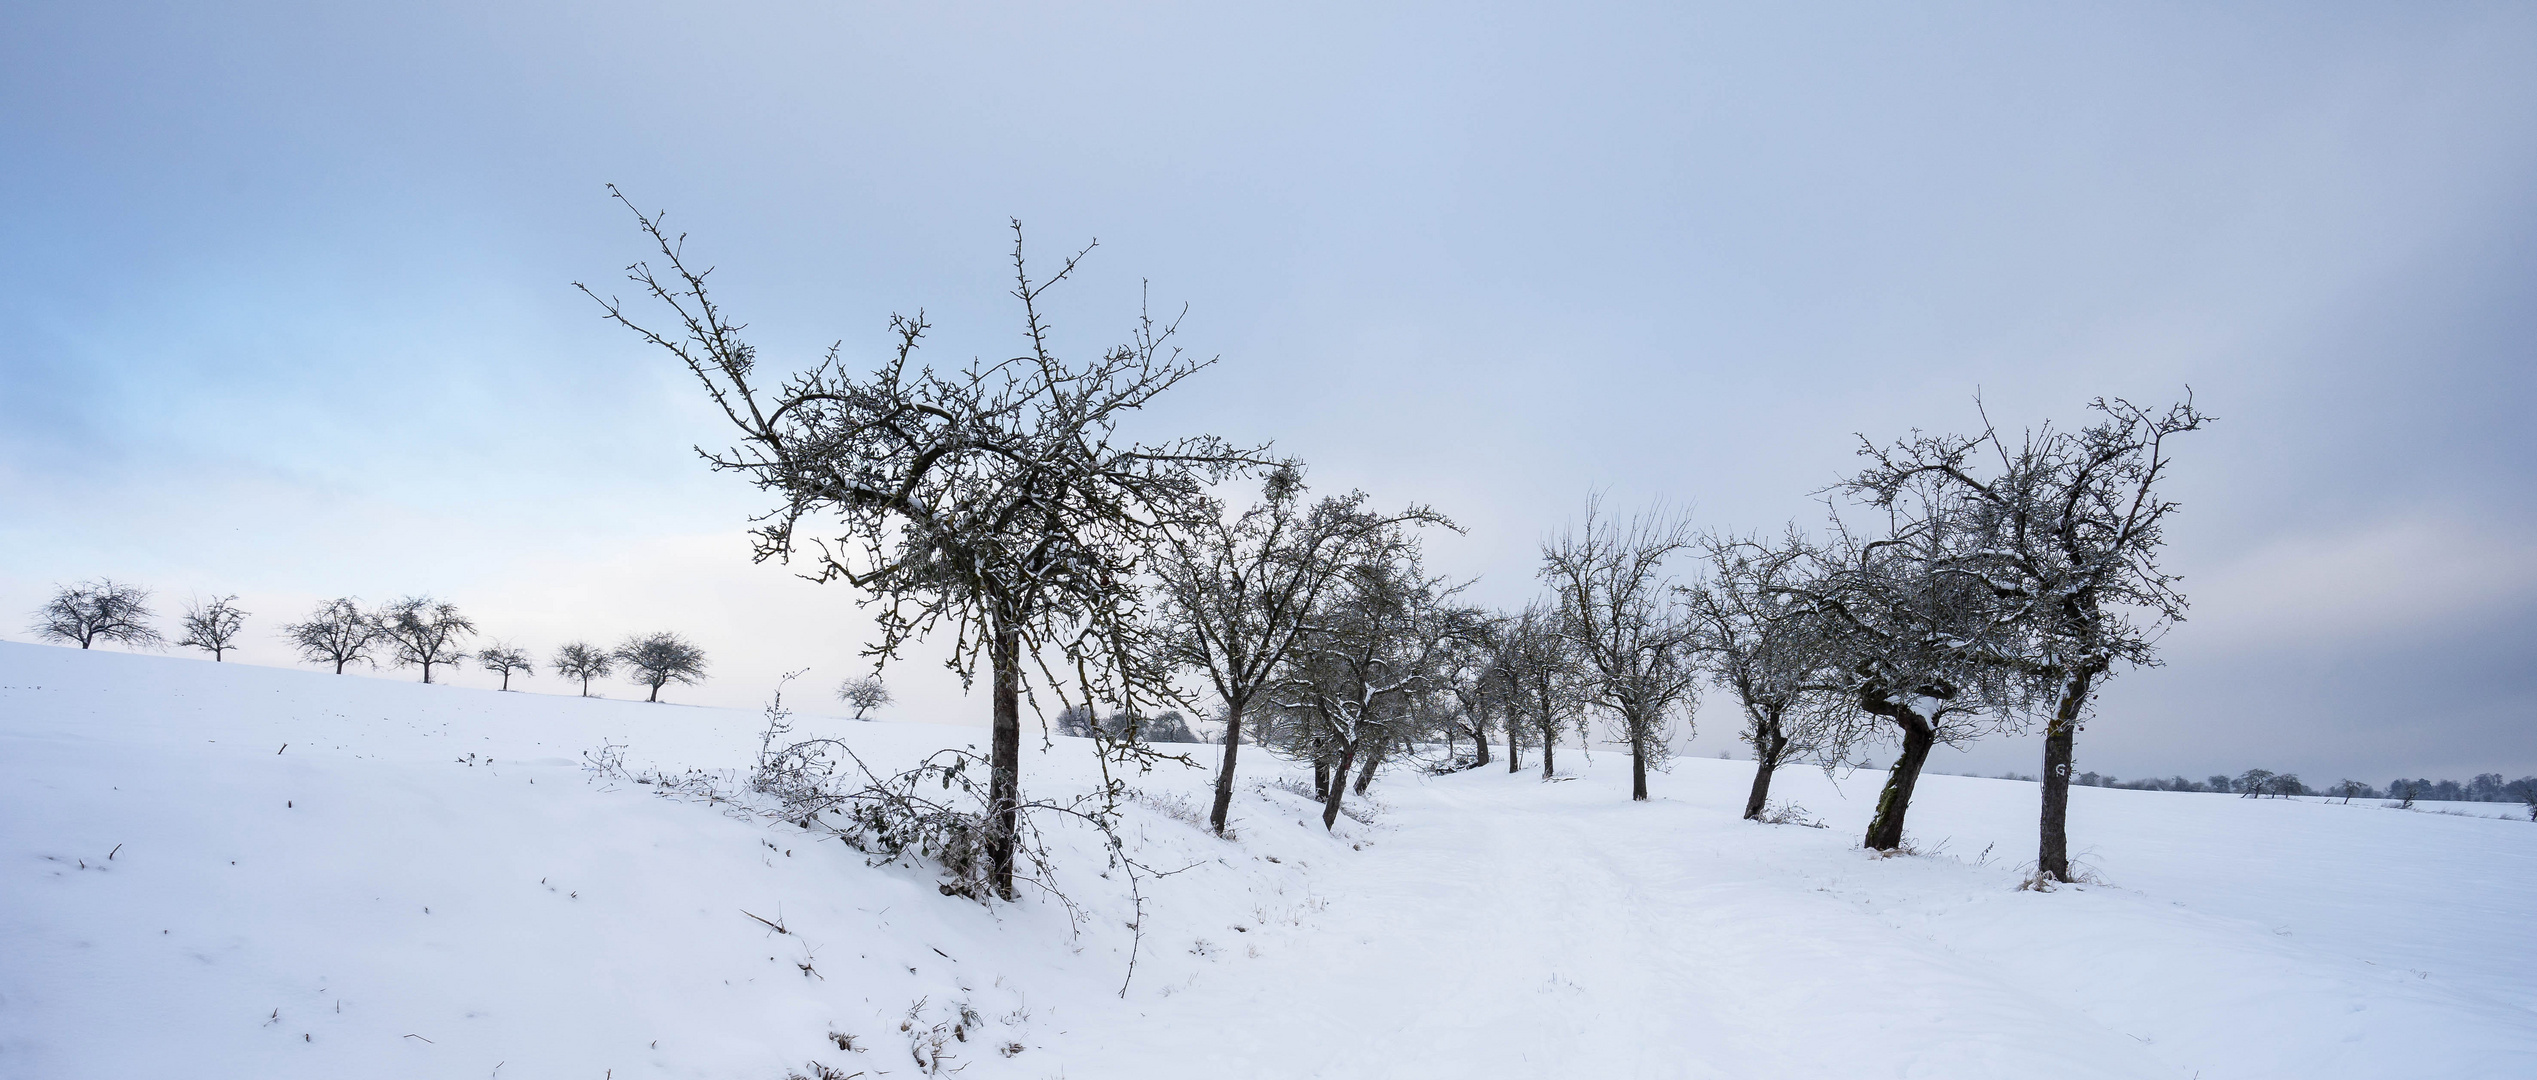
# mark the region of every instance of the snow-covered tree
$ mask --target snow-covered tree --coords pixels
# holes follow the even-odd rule
[[[1439,661],[1441,694],[1432,695],[1435,703],[1433,732],[1443,738],[1449,761],[1456,761],[1458,741],[1467,737],[1475,747],[1471,767],[1482,768],[1492,764],[1490,740],[1492,728],[1502,726],[1510,733],[1509,756],[1516,752],[1512,736],[1521,726],[1510,723],[1505,682],[1495,672],[1504,620],[1499,615],[1474,613],[1467,636],[1448,642]]]
[[[706,655],[700,648],[674,632],[657,632],[651,634],[630,636],[613,651],[612,659],[622,665],[628,680],[649,688],[648,701],[657,702],[660,690],[671,682],[695,686],[706,678]]]
[[[377,634],[388,645],[391,662],[397,667],[420,667],[423,683],[431,683],[433,669],[438,666],[457,666],[469,657],[462,643],[476,632],[476,626],[451,603],[426,596],[408,596],[382,607],[376,618]]]
[[[1694,638],[1697,627],[1679,601],[1668,563],[1694,544],[1690,526],[1681,515],[1653,510],[1623,523],[1602,515],[1599,497],[1589,501],[1584,522],[1544,544],[1540,575],[1556,592],[1561,606],[1560,631],[1570,638],[1591,677],[1587,682],[1588,698],[1617,719],[1632,750],[1632,800],[1648,799],[1647,771],[1662,764],[1669,747],[1664,737],[1669,723],[1678,713],[1688,720],[1696,683]]]
[[[530,676],[535,674],[535,664],[527,650],[497,641],[476,652],[475,658],[480,668],[499,674],[501,678],[500,690],[508,691],[508,679],[515,673]]]
[[[1844,722],[1850,705],[1829,689],[1839,684],[1832,641],[1819,620],[1806,615],[1787,590],[1807,564],[1808,550],[1792,531],[1788,539],[1774,545],[1754,539],[1706,538],[1701,543],[1710,565],[1710,576],[1687,593],[1697,629],[1700,661],[1714,679],[1733,694],[1746,716],[1744,739],[1753,748],[1756,770],[1743,817],[1754,821],[1766,812],[1773,773],[1789,761],[1818,757],[1838,761],[1847,749],[1844,737],[1858,727]]]
[[[1275,704],[1291,718],[1288,745],[1313,760],[1326,828],[1335,827],[1353,767],[1359,770],[1360,792],[1388,751],[1414,728],[1420,696],[1437,692],[1437,662],[1448,643],[1471,632],[1479,614],[1451,603],[1461,587],[1425,574],[1414,537],[1385,549],[1386,558],[1352,564],[1305,619],[1307,629],[1269,692]]]
[[[1200,673],[1223,706],[1225,724],[1210,823],[1220,835],[1227,825],[1245,722],[1306,633],[1309,616],[1331,586],[1351,565],[1387,559],[1407,541],[1408,526],[1451,523],[1430,509],[1414,506],[1394,515],[1368,510],[1364,492],[1326,498],[1306,506],[1302,468],[1285,462],[1268,474],[1261,502],[1235,516],[1211,500],[1181,527],[1167,532],[1155,558],[1161,655],[1171,664]]]
[[[1503,683],[1509,731],[1526,730],[1541,751],[1542,776],[1546,781],[1556,776],[1556,747],[1563,734],[1575,727],[1581,736],[1593,674],[1586,670],[1572,638],[1560,629],[1560,608],[1555,602],[1535,602],[1497,624],[1497,654],[1491,670],[1492,678]],[[1521,768],[1512,740],[1509,751],[1509,772]]]
[[[163,645],[163,635],[148,621],[154,617],[147,589],[103,579],[60,588],[37,612],[30,630],[41,638],[75,644],[87,650],[97,641],[115,641],[134,648],[154,648]]]
[[[1886,516],[1886,528],[1873,536],[1854,535],[1836,516],[1830,543],[1809,545],[1804,569],[1772,590],[1788,598],[1792,614],[1812,621],[1829,651],[1838,679],[1832,685],[1870,716],[1890,726],[1900,745],[1863,843],[1872,850],[1889,851],[1902,844],[1905,819],[1920,772],[1935,745],[1956,745],[1999,729],[2011,714],[2035,700],[2037,689],[2021,608],[2001,603],[1980,575],[1961,572],[1961,560],[1978,547],[1936,482],[1923,478],[1876,505]]]
[[[333,664],[335,673],[342,674],[348,663],[361,662],[377,665],[370,651],[381,637],[380,620],[370,613],[363,611],[355,598],[342,597],[322,605],[307,620],[284,625],[284,633],[305,662]]]
[[[180,621],[183,634],[178,646],[198,648],[212,652],[216,662],[223,661],[225,652],[238,647],[235,642],[242,631],[244,619],[249,613],[236,606],[237,597],[233,595],[213,599],[207,603],[190,602]]]
[[[893,698],[886,684],[878,675],[852,678],[845,681],[839,688],[838,694],[840,699],[854,709],[853,719],[865,720],[869,711],[886,706],[892,702]]]
[[[2158,410],[2116,399],[2091,402],[2097,421],[2077,431],[2033,430],[2014,443],[1988,422],[1978,436],[1920,435],[1886,448],[1868,448],[1874,465],[1849,485],[1850,491],[1881,501],[1937,480],[1937,499],[1965,519],[1958,527],[1979,536],[1972,549],[1955,560],[1956,570],[1978,575],[2024,620],[2035,674],[2049,689],[2052,710],[2046,720],[2038,866],[2042,877],[2068,881],[2067,794],[2077,734],[2087,720],[2097,688],[2121,666],[2151,666],[2159,628],[2184,618],[2185,602],[2174,577],[2159,564],[2166,520],[2179,506],[2159,490],[2171,463],[2169,440],[2209,422],[2189,398]]]
[[[1016,221],[1013,264],[1025,346],[1018,356],[942,371],[914,363],[928,325],[923,318],[893,317],[894,355],[870,374],[851,374],[834,346],[823,361],[777,382],[761,382],[757,353],[707,290],[708,270],[692,267],[658,217],[635,212],[664,266],[634,263],[628,275],[671,319],[667,332],[650,330],[613,299],[599,299],[609,316],[682,361],[740,434],[737,446],[704,455],[716,469],[739,473],[777,499],[754,531],[757,559],[809,559],[815,581],[844,580],[866,591],[877,610],[875,655],[885,661],[930,631],[949,630],[950,666],[966,680],[987,669],[992,712],[987,801],[988,887],[1010,898],[1018,839],[1020,710],[1026,663],[1035,663],[1050,693],[1136,706],[1169,694],[1169,680],[1143,639],[1142,597],[1135,583],[1147,553],[1168,526],[1202,516],[1204,487],[1265,460],[1208,435],[1150,443],[1122,440],[1117,425],[1211,362],[1185,356],[1171,341],[1177,326],[1141,317],[1125,341],[1086,363],[1061,358],[1041,308],[1047,291],[1073,274],[1082,252],[1043,280],[1030,276]]]
[[[2232,782],[2234,790],[2244,798],[2259,798],[2272,793],[2277,776],[2272,770],[2258,769],[2251,769],[2244,772]]]

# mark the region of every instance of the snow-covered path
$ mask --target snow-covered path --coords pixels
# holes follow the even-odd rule
[[[2163,1077],[2367,1074],[2408,1065],[2442,1076],[2537,1076],[2537,1016],[2513,998],[2529,986],[2463,983],[2364,956],[2404,952],[2374,935],[2295,940],[2287,929],[2193,911],[2183,899],[2114,886],[2022,894],[2006,862],[1937,856],[1876,859],[1855,848],[1854,829],[1748,826],[1733,819],[1738,766],[1687,761],[1676,775],[1706,795],[1633,806],[1595,776],[1556,784],[1493,772],[1393,780],[1376,838],[1313,872],[1322,900],[1306,925],[1262,929],[1246,967],[1197,980],[1119,1027],[1110,1052],[1155,1070],[1204,1061],[1207,1075],[1460,1077],[2049,1076]],[[2350,842],[2362,826],[2417,827],[2417,856],[2489,834],[2526,846],[2537,832],[2513,822],[2440,820],[2311,805],[2309,842]],[[2459,919],[2450,929],[2526,959],[2531,936],[2486,911],[2384,913],[2396,921]],[[2245,861],[2240,833],[2170,857],[2206,859],[2217,872]],[[2171,809],[2269,812],[2251,803],[2167,796]],[[2032,786],[1933,777],[1939,787],[2031,796]],[[1823,805],[1838,796],[1820,776],[1792,775],[1783,785]],[[2481,867],[2526,881],[2525,858]],[[2283,881],[2276,887],[2315,893],[2337,884]]]
[[[1152,1028],[1122,1042],[1155,1064],[1204,1062],[1206,1074],[1234,1076],[1772,1076],[2171,1075],[2134,1042],[2044,1001],[1978,963],[1889,927],[1830,894],[1790,889],[1790,875],[1732,837],[1672,828],[1690,807],[1617,803],[1603,786],[1468,773],[1420,783],[1391,809],[1381,841],[1315,877],[1332,896],[1313,926],[1268,932],[1253,967],[1175,995]],[[1814,830],[1745,828],[1781,841]]]

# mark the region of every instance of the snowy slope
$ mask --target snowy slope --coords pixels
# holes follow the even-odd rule
[[[0,643],[0,1077],[781,1077],[816,1060],[851,1075],[923,1076],[910,1047],[936,1039],[969,1077],[2116,1076],[2537,1075],[2536,824],[2305,802],[2086,789],[2074,792],[2074,841],[2108,884],[2038,895],[2013,888],[2032,845],[2032,784],[1926,777],[1911,832],[1932,855],[1878,860],[1856,849],[1873,782],[1788,773],[1781,785],[1831,829],[1736,822],[1748,763],[1683,760],[1647,806],[1626,803],[1626,763],[1603,753],[1562,784],[1494,771],[1380,781],[1381,817],[1328,838],[1285,791],[1246,790],[1233,843],[1210,839],[1165,809],[1205,785],[1195,771],[1154,775],[1159,805],[1135,810],[1140,859],[1181,873],[1149,882],[1135,981],[1121,998],[1136,905],[1084,836],[1061,837],[1081,926],[1045,897],[991,908],[939,895],[923,872],[882,867],[799,829],[586,773],[580,754],[608,742],[661,767],[737,767],[755,751],[755,713],[424,686],[168,658]],[[872,758],[902,760],[983,735],[965,726],[829,721]],[[1094,765],[1083,744],[1065,740],[1025,758],[1026,785],[1047,793],[1090,784]]]

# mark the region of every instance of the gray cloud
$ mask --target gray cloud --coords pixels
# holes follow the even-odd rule
[[[279,3],[217,10],[24,6],[0,14],[0,236],[13,256],[0,270],[0,601],[24,608],[47,581],[105,572],[274,599],[440,588],[533,635],[647,629],[667,616],[714,629],[733,664],[704,698],[753,703],[777,670],[844,666],[856,624],[846,599],[743,564],[734,533],[755,497],[699,470],[685,447],[722,437],[682,376],[599,323],[568,282],[603,283],[640,249],[603,182],[674,212],[773,362],[805,362],[832,340],[872,357],[887,312],[928,308],[943,361],[1014,348],[999,262],[1006,214],[1029,221],[1040,253],[1103,239],[1058,326],[1077,349],[1114,340],[1149,278],[1158,302],[1191,304],[1188,341],[1227,358],[1154,422],[1276,440],[1314,463],[1317,483],[1437,503],[1472,527],[1437,555],[1499,603],[1528,596],[1533,545],[1599,486],[1625,501],[1667,498],[1726,528],[1816,517],[1809,494],[1850,468],[1853,437],[1968,425],[1976,390],[2010,423],[2072,418],[2097,393],[2159,399],[2190,383],[2223,422],[2184,449],[2174,557],[2198,599],[2163,668],[2120,678],[2082,757],[2120,775],[2270,763],[2315,774],[2537,769],[2523,702],[2537,620],[2526,573],[2537,443],[2525,422],[2537,276],[2537,16],[2523,6],[1749,10],[1661,5],[1248,10],[444,5],[398,13]],[[2032,771],[2013,739],[1973,757]]]

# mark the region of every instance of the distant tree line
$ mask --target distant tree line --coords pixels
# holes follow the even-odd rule
[[[499,677],[506,692],[512,676],[534,677],[538,665],[525,649],[497,640],[469,649],[479,627],[452,603],[427,596],[409,596],[369,609],[346,596],[322,604],[304,619],[280,626],[282,636],[304,662],[331,666],[338,675],[354,664],[418,669],[422,682],[431,683],[437,670],[458,668],[470,660]],[[62,587],[35,613],[31,630],[41,639],[90,648],[101,641],[137,648],[164,648],[167,638],[155,625],[149,590],[108,578]],[[631,682],[648,688],[650,702],[669,684],[694,685],[704,681],[708,664],[703,650],[676,633],[630,635],[611,650],[578,640],[559,647],[548,664],[554,675],[578,681],[582,696],[590,696],[590,682],[621,672]],[[249,612],[237,607],[235,595],[188,603],[180,617],[179,647],[201,648],[219,661],[238,647]],[[888,699],[876,680],[862,692],[866,708]]]
[[[2381,799],[2470,802],[2524,803],[2537,793],[2537,775],[2506,781],[2502,773],[2479,774],[2466,781],[2397,778],[2382,787],[2346,778],[2321,789],[2308,787],[2297,775],[2253,768],[2235,777],[2216,774],[2198,782],[2181,776],[2127,780],[2091,772],[2080,773],[2072,782],[2081,786],[2158,791],[2233,793],[2248,796],[2322,796],[2334,798],[2377,800]]]

